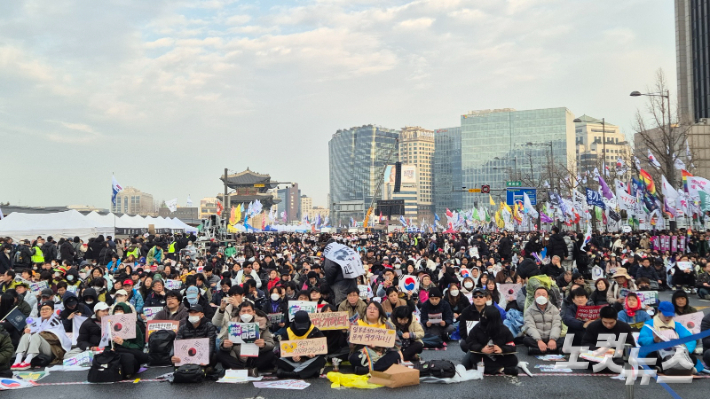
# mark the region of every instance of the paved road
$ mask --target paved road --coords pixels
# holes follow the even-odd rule
[[[218,384],[212,382],[194,385],[175,385],[165,382],[149,382],[104,384],[48,385],[55,383],[68,383],[85,381],[86,372],[56,372],[39,381],[40,386],[19,390],[2,392],[3,399],[51,398],[75,398],[79,399],[120,397],[124,398],[139,394],[142,398],[175,398],[190,397],[215,398],[230,397],[241,399],[260,397],[267,399],[293,399],[295,395],[306,395],[310,397],[341,399],[371,398],[372,392],[366,390],[344,389],[338,390],[330,388],[330,382],[325,379],[310,380],[311,386],[303,391],[290,391],[271,389],[255,389],[252,384]],[[522,373],[519,378],[499,377],[486,377],[482,380],[446,385],[430,384],[394,389],[379,388],[376,393],[393,399],[432,398],[525,398],[551,398],[564,397],[589,399],[596,398],[624,398],[625,383],[607,377],[570,375],[526,377]],[[710,379],[699,379],[690,384],[675,384],[670,387],[682,398],[707,398],[710,387]],[[635,398],[671,398],[670,394],[661,386],[653,381],[649,386],[639,386],[638,381],[635,388]],[[455,342],[445,351],[424,351],[423,358],[428,359],[449,359],[457,363],[464,355]],[[169,371],[168,367],[148,370],[139,376],[143,379],[152,379]],[[531,363],[530,369],[534,374],[538,371],[532,366],[543,363],[526,355],[524,348],[518,358]],[[691,298],[691,304],[708,312],[710,303]],[[670,293],[661,293],[661,300],[670,298]]]

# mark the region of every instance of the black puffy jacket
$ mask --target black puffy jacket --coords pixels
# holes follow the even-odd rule
[[[186,339],[205,338],[209,338],[210,342],[209,348],[210,360],[215,352],[217,332],[217,329],[207,318],[203,317],[200,321],[199,325],[196,328],[191,322],[187,321],[182,325],[180,327],[177,334],[176,339]]]
[[[101,326],[99,321],[92,316],[83,322],[79,330],[77,340],[77,345],[81,350],[85,350],[89,348],[99,346],[101,338]]]
[[[551,258],[555,255],[558,255],[563,260],[568,257],[568,250],[566,242],[561,234],[557,233],[550,236],[547,248],[547,256]]]

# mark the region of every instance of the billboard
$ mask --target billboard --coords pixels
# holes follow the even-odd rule
[[[416,165],[408,165],[402,164],[401,169],[401,185],[404,187],[416,187],[417,180],[416,173]],[[384,177],[384,183],[393,187],[395,183],[395,179],[396,169],[394,165],[388,165],[385,170]]]

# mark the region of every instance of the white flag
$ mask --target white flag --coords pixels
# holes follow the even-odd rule
[[[177,205],[178,199],[176,198],[173,199],[165,202],[165,204],[171,212],[175,212],[177,209]]]
[[[193,203],[190,197],[190,195],[188,195],[187,202],[186,202],[188,207],[192,207],[193,205]]]
[[[691,153],[688,141],[686,138],[686,155],[689,161],[693,158],[691,158]]]
[[[650,149],[648,149],[648,157],[649,163],[657,169],[661,167],[661,164],[660,164],[652,153]]]
[[[670,200],[674,200],[678,197],[678,193],[667,180],[665,176],[666,175],[662,175],[662,193],[666,198]]]
[[[684,163],[680,158],[676,158],[675,162],[674,163],[674,167],[677,169],[682,170],[686,169],[686,165]]]

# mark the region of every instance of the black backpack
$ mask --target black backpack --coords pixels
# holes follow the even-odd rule
[[[204,370],[202,366],[194,364],[185,364],[180,366],[174,371],[173,376],[173,380],[170,382],[177,383],[200,383],[204,381],[206,375]]]
[[[174,342],[176,335],[174,331],[170,330],[159,330],[151,333],[148,341],[149,357],[149,366],[167,366],[172,364],[171,359],[173,355],[174,346]]]
[[[49,366],[54,359],[54,355],[49,355],[41,354],[41,353],[32,358],[32,359],[30,363],[32,368],[43,368]]]
[[[451,361],[447,360],[432,360],[419,365],[420,377],[424,377],[429,376],[440,378],[451,378],[456,375],[456,371],[455,366]]]
[[[121,362],[121,354],[109,350],[105,350],[101,353],[95,355],[87,377],[87,381],[93,383],[117,382],[122,380],[124,375]]]

